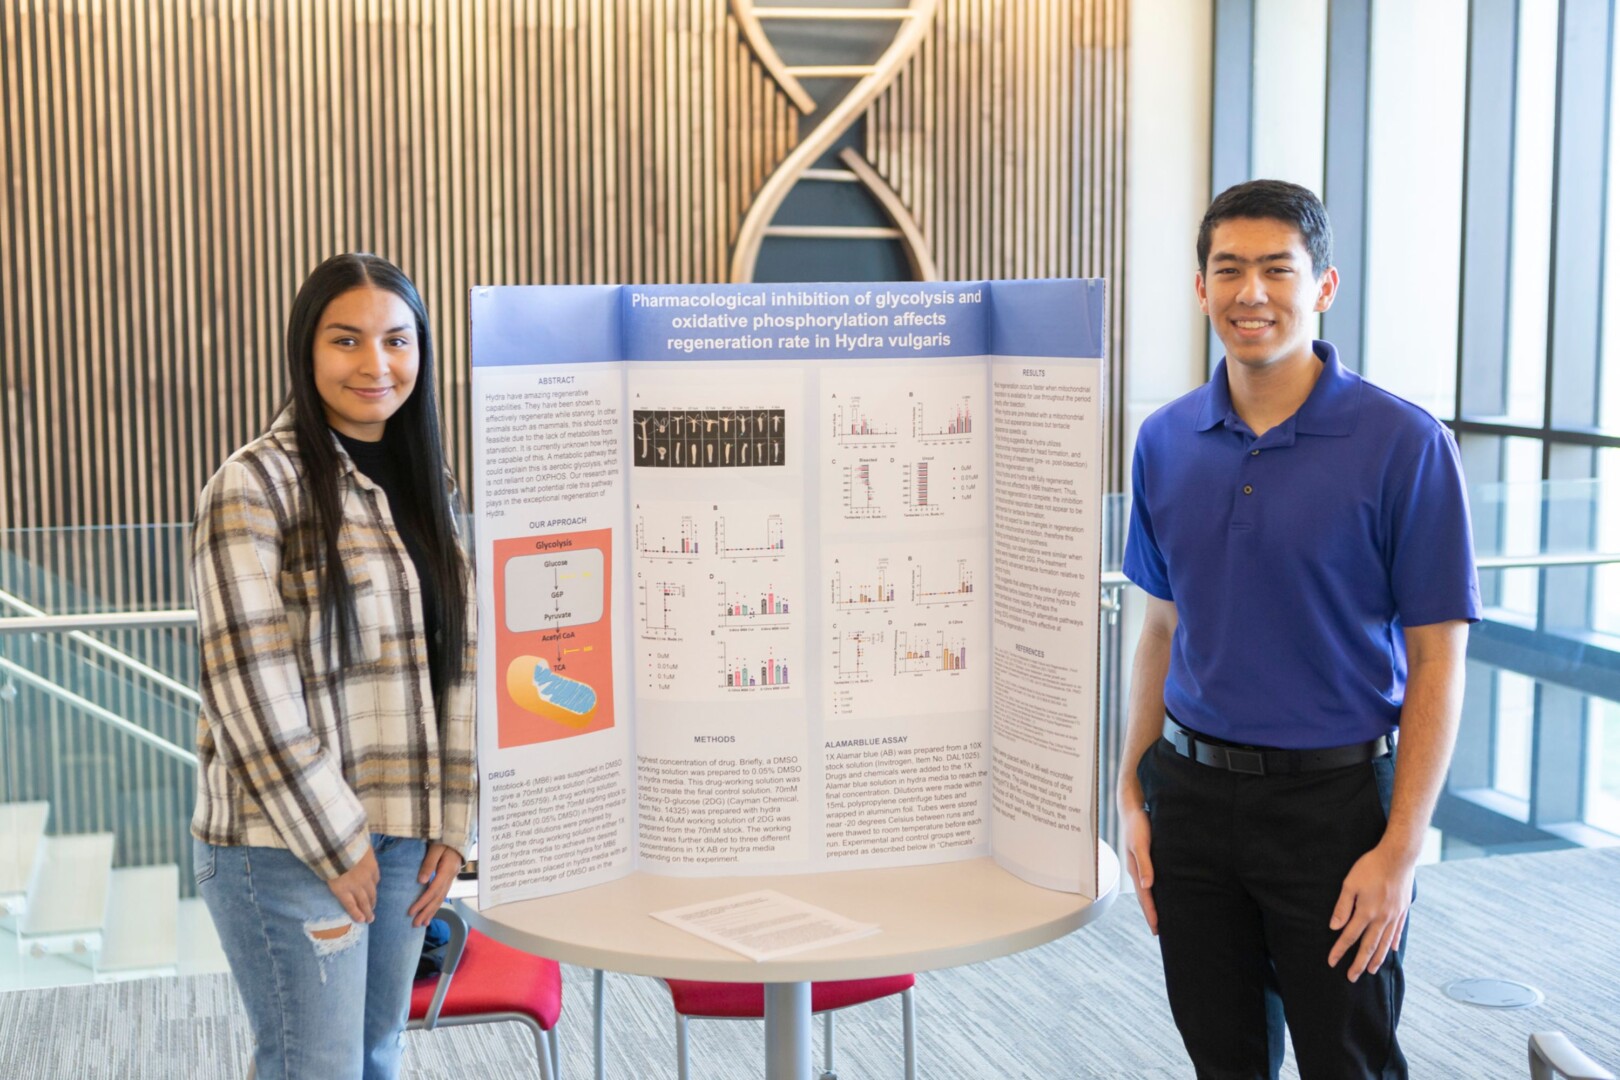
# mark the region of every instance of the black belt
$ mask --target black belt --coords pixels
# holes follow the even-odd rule
[[[1315,771],[1366,763],[1390,753],[1394,744],[1391,736],[1380,736],[1365,743],[1309,750],[1290,750],[1228,745],[1187,729],[1167,713],[1163,729],[1164,740],[1177,754],[1207,766],[1253,775]]]

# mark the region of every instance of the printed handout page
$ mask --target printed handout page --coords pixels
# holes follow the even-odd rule
[[[863,938],[881,932],[878,925],[858,923],[825,909],[768,889],[756,891],[652,913],[652,917],[759,962]]]
[[[1103,333],[1101,281],[968,283],[490,288],[473,291],[473,355],[478,573],[484,635],[479,671],[483,904],[546,895],[639,870],[695,876],[798,873],[910,865],[994,854],[1011,871],[1045,886],[1095,894],[1096,636]]]

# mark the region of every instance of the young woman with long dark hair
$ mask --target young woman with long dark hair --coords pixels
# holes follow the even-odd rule
[[[373,254],[345,254],[326,260],[305,281],[292,306],[285,340],[291,397],[267,431],[231,456],[203,489],[196,518],[192,574],[202,653],[199,790],[193,824],[198,888],[214,919],[253,1027],[257,1080],[383,1080],[395,1077],[423,929],[446,895],[471,842],[476,802],[473,725],[473,589],[455,527],[456,493],[444,463],[434,383],[434,353],[425,308],[415,287],[397,267]]]

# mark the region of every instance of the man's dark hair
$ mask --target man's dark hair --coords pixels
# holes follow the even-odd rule
[[[1197,257],[1200,272],[1206,272],[1214,228],[1222,222],[1233,219],[1273,219],[1298,228],[1311,259],[1313,275],[1319,278],[1332,263],[1332,230],[1324,205],[1313,192],[1302,186],[1279,180],[1255,180],[1229,187],[1213,201],[1202,220],[1197,237]]]

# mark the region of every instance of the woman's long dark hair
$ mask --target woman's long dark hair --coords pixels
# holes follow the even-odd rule
[[[295,297],[288,320],[286,347],[297,446],[302,463],[302,478],[311,511],[304,541],[312,543],[327,641],[337,641],[339,663],[347,667],[353,657],[351,638],[356,631],[354,589],[343,568],[339,544],[342,522],[339,454],[314,377],[314,346],[321,319],[330,302],[351,289],[370,285],[395,294],[410,308],[416,322],[419,368],[414,389],[384,426],[383,446],[394,460],[408,497],[402,505],[390,506],[397,527],[421,539],[443,614],[437,648],[431,650],[433,683],[442,692],[459,681],[468,631],[466,623],[467,579],[462,555],[455,539],[436,401],[434,351],[425,305],[410,279],[389,261],[370,253],[347,253],[328,258],[311,273]]]

